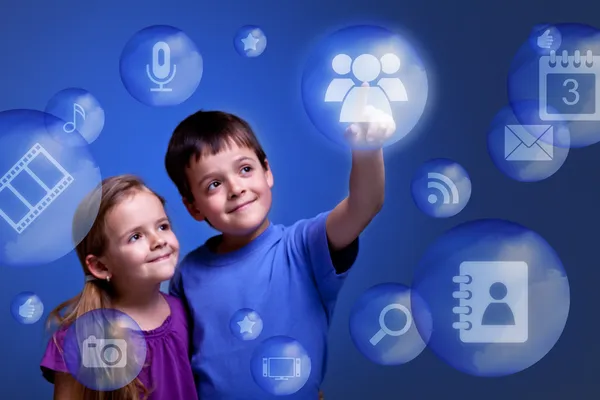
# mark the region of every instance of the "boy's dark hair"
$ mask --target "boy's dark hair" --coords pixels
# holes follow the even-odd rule
[[[193,157],[197,160],[205,154],[216,154],[233,144],[253,150],[264,169],[267,168],[265,153],[249,124],[244,120],[232,114],[219,111],[204,111],[200,110],[184,119],[175,129],[168,144],[168,148],[165,158],[165,167],[170,178],[176,186],[181,196],[189,202],[193,202],[193,194],[187,178],[186,171]]]

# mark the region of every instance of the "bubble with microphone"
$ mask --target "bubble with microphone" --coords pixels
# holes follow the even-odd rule
[[[194,42],[182,31],[174,27],[162,25],[158,25],[145,28],[136,33],[127,43],[122,52],[120,60],[120,73],[123,84],[132,97],[144,104],[155,107],[174,106],[182,103],[192,96],[200,83],[203,73],[203,59]]]

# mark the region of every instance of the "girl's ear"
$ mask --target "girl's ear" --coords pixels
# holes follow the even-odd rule
[[[111,276],[110,272],[105,265],[100,259],[100,258],[93,255],[88,255],[85,260],[86,266],[91,275],[101,280],[105,280]]]

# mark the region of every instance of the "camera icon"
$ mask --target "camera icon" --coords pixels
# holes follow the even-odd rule
[[[124,368],[127,364],[127,342],[122,339],[98,339],[93,335],[91,335],[83,341],[81,352],[83,366],[87,368]]]

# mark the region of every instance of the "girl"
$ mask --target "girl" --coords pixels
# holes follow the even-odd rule
[[[180,300],[160,292],[160,283],[172,277],[179,256],[179,243],[171,229],[164,208],[164,199],[146,187],[140,179],[130,174],[105,179],[99,187],[87,197],[77,209],[73,225],[74,233],[81,229],[82,221],[91,221],[97,210],[97,215],[88,233],[76,247],[76,252],[84,270],[86,281],[82,292],[74,298],[59,305],[50,315],[49,322],[58,322],[58,329],[49,342],[41,364],[44,377],[54,385],[54,398],[60,400],[196,400],[197,395],[189,359],[189,337],[185,310]],[[143,330],[136,335],[145,339],[145,362],[141,359],[139,375],[128,378],[124,387],[108,391],[98,387],[90,388],[84,379],[76,379],[69,371],[73,361],[69,362],[67,346],[69,327],[86,312],[101,309],[101,313],[116,310],[129,316]],[[109,379],[119,373],[116,367],[98,379]]]

